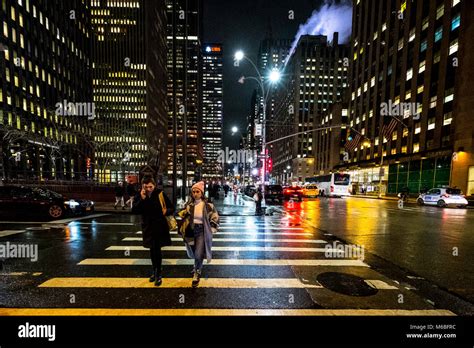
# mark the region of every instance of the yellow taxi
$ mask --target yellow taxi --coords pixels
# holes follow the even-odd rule
[[[317,197],[319,194],[319,190],[317,186],[313,184],[307,184],[303,189],[303,195],[306,197]]]

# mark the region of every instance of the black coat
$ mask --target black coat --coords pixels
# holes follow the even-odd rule
[[[154,241],[158,241],[160,247],[171,245],[171,239],[169,231],[169,227],[166,219],[163,214],[159,198],[159,194],[163,191],[156,189],[152,192],[150,197],[147,196],[143,201],[139,193],[134,200],[134,204],[132,210],[133,213],[140,214],[142,215],[142,230],[143,246],[146,248],[151,248]],[[164,193],[165,202],[167,207],[166,215],[172,215],[174,210],[171,202]]]

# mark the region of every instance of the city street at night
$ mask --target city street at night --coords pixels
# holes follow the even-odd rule
[[[384,311],[404,315],[437,315],[472,314],[473,274],[474,236],[464,226],[473,224],[474,210],[440,209],[436,207],[419,207],[411,204],[399,209],[396,201],[359,198],[335,199],[310,199],[271,206],[272,216],[252,216],[254,203],[239,197],[237,205],[230,196],[218,205],[222,213],[220,231],[214,236],[213,261],[204,267],[203,280],[197,289],[191,288],[191,272],[193,261],[187,258],[182,240],[176,233],[172,234],[173,246],[163,248],[163,284],[159,289],[147,280],[152,268],[148,250],[142,247],[139,217],[129,214],[95,214],[87,217],[46,222],[2,222],[0,236],[12,243],[38,245],[38,260],[6,260],[1,275],[0,315],[24,314],[31,315],[70,315],[85,314],[128,315],[132,314],[153,315],[209,315],[221,313],[228,315],[243,315],[251,313],[304,315],[333,314],[376,314],[383,315]],[[336,254],[327,251],[347,244],[354,248],[352,254]],[[458,256],[453,256],[454,247],[459,248]]]
[[[0,348],[48,345],[104,346],[108,345],[194,347],[302,345],[441,345],[473,347],[474,291],[474,43],[474,0],[0,0],[0,58]]]

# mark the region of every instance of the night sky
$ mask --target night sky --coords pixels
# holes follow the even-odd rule
[[[256,63],[260,41],[264,39],[270,24],[272,28],[274,38],[294,39],[300,25],[306,22],[313,12],[321,6],[322,0],[203,0],[204,10],[203,20],[204,24],[203,43],[223,43],[224,47],[224,112],[223,141],[224,145],[235,149],[238,145],[238,136],[231,137],[231,127],[235,125],[243,132],[246,127],[246,118],[250,111],[250,101],[253,90],[257,86],[255,81],[249,81],[244,84],[237,83],[240,76],[256,76],[253,68],[245,61],[241,62],[240,67],[234,67],[233,58],[235,51],[241,49]],[[294,20],[288,19],[290,10],[294,11]]]

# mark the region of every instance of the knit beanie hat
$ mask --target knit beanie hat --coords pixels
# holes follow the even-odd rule
[[[192,189],[199,189],[202,193],[204,196],[204,187],[205,185],[203,181],[202,181],[195,183],[192,187]]]

